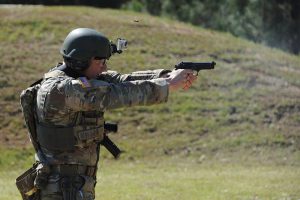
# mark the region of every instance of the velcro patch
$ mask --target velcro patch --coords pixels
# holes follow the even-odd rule
[[[79,77],[80,84],[81,84],[83,88],[87,88],[92,86],[91,85],[89,81],[86,77]]]

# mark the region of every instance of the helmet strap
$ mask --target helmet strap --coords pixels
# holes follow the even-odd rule
[[[91,61],[90,60],[86,61],[84,61],[76,60],[64,57],[64,60],[66,67],[72,69],[72,70],[77,72],[79,74],[83,74],[83,73],[89,66]]]
[[[68,67],[64,64],[63,64],[59,66],[55,69],[58,70],[63,71],[66,75],[76,79],[80,77],[81,77],[85,76],[81,73],[80,73],[77,71],[69,67]]]

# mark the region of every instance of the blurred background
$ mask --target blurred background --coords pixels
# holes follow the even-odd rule
[[[115,160],[103,147],[101,151],[100,167],[96,189],[97,199],[150,199],[185,199],[189,200],[210,199],[246,200],[271,199],[300,200],[300,110],[299,1],[275,0],[271,1],[261,0],[209,0],[121,1],[10,1],[0,0],[0,153],[0,200],[21,199],[14,184],[14,179],[34,163],[34,151],[28,137],[19,102],[19,96],[22,90],[43,76],[43,74],[62,60],[59,50],[64,39],[71,30],[80,27],[87,27],[95,29],[103,33],[113,41],[119,37],[128,39],[128,48],[120,55],[113,56],[108,62],[109,69],[124,73],[141,70],[162,68],[173,69],[176,64],[182,61],[207,62],[215,61],[217,64],[214,70],[200,71],[197,82],[188,92],[182,91],[170,96],[167,104],[127,108],[107,111],[105,115],[107,121],[118,122],[120,132],[109,137],[125,152],[119,160]]]
[[[149,0],[53,0],[49,1],[43,0],[0,0],[0,4],[20,4],[43,5],[82,5],[116,9],[131,10],[138,12],[148,13],[157,16],[163,16],[200,26],[230,33],[236,36],[241,37],[273,47],[277,47],[294,54],[299,54],[300,50],[300,2],[293,0],[275,0],[271,1],[265,0],[155,0],[157,1]]]

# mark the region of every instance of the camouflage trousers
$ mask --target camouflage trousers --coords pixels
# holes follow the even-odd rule
[[[40,190],[40,200],[94,200],[95,198],[95,189],[96,181],[93,177],[80,175],[69,177],[61,177],[58,175],[52,175],[48,178],[48,182],[47,184],[44,188]]]

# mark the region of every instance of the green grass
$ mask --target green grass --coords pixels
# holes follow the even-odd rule
[[[261,166],[257,165],[251,166],[230,165],[226,164],[221,165],[215,164],[205,165],[198,163],[187,162],[181,159],[171,160],[167,158],[162,159],[154,159],[150,162],[144,159],[132,161],[127,160],[113,161],[107,159],[101,162],[100,171],[98,175],[98,182],[96,188],[96,199],[107,199],[111,200],[118,199],[126,200],[133,199],[153,200],[178,199],[185,199],[196,200],[203,199],[226,200],[247,200],[262,199],[271,200],[288,199],[295,200],[300,198],[299,188],[300,180],[300,171],[299,167],[287,166]],[[1,193],[0,200],[15,199],[19,199],[19,194],[14,186],[14,182],[12,178],[17,176],[20,169],[16,171],[0,172],[1,181],[0,182]]]

